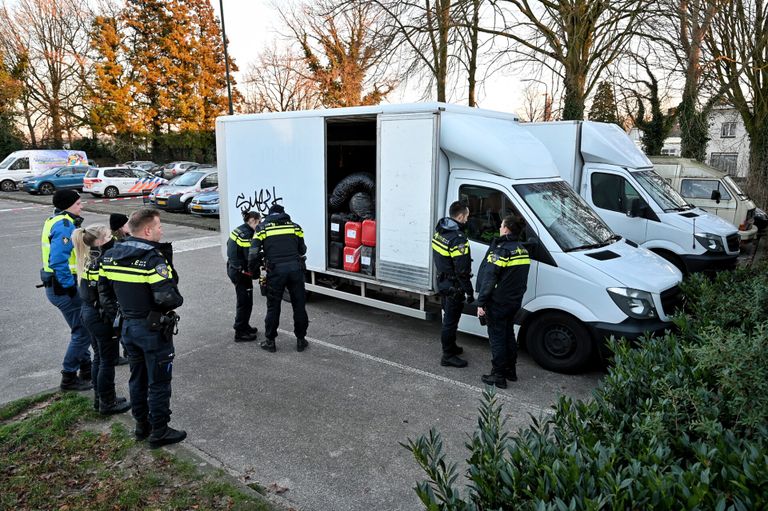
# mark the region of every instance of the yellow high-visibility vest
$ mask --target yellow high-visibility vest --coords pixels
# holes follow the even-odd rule
[[[44,224],[41,237],[43,271],[53,274],[53,270],[49,267],[50,249],[50,244],[51,232],[55,224],[63,220],[68,219],[72,221],[68,215],[62,213],[62,214],[55,215],[47,219]],[[71,252],[69,259],[69,266],[71,273],[77,275],[76,264],[76,255],[74,249]]]

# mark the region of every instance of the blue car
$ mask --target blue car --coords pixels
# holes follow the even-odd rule
[[[189,210],[193,215],[204,216],[219,216],[219,193],[217,188],[201,192],[192,199],[190,205]]]
[[[38,194],[49,195],[60,189],[73,189],[82,191],[84,178],[87,171],[92,168],[89,166],[65,166],[50,169],[40,175],[24,178],[21,183],[20,189],[31,194]]]

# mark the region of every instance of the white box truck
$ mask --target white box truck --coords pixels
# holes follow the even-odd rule
[[[756,238],[758,229],[754,222],[756,205],[731,177],[725,172],[691,159],[666,156],[650,156],[655,171],[669,182],[672,187],[689,203],[715,215],[738,227],[738,232],[743,242]]]
[[[277,200],[303,229],[307,248],[307,290],[423,319],[439,313],[431,248],[432,229],[454,200],[463,199],[472,211],[467,225],[475,276],[490,240],[506,214],[516,214],[524,219],[532,258],[528,286],[517,322],[521,325],[520,338],[539,365],[554,371],[577,371],[599,352],[607,335],[635,338],[646,332],[659,332],[670,327],[670,316],[680,297],[681,273],[667,261],[616,235],[559,176],[548,150],[520,125],[514,115],[438,103],[407,105],[393,105],[219,117],[216,126],[217,151],[220,185],[222,242],[241,221],[241,210],[257,209],[264,211]],[[369,173],[375,182],[375,220],[377,225],[372,276],[331,267],[329,253],[335,233],[329,223],[333,214],[328,199],[342,178],[358,172]],[[468,304],[459,326],[462,331],[487,336],[476,316],[476,309]]]
[[[61,150],[22,150],[11,153],[0,163],[0,191],[14,191],[24,178],[41,174],[47,170],[57,167],[79,165],[89,165],[85,151]]]
[[[523,128],[544,144],[552,155],[560,174],[586,201],[615,232],[674,263],[683,273],[733,268],[740,251],[740,238],[735,226],[712,214],[688,204],[667,182],[654,171],[653,164],[635,145],[621,128],[614,124],[584,121],[554,122],[520,124]]]

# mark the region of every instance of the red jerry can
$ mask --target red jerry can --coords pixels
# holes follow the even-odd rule
[[[345,223],[345,232],[344,234],[346,247],[355,248],[359,247],[361,245],[362,237],[362,224],[359,222],[350,222]]]
[[[362,222],[362,244],[369,247],[376,247],[376,221],[369,219]]]
[[[360,272],[360,260],[361,252],[359,247],[350,247],[348,246],[344,248],[344,270],[347,271],[356,273]]]

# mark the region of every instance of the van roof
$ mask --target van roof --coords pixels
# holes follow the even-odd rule
[[[650,160],[656,165],[680,165],[686,172],[686,177],[700,177],[720,179],[726,177],[728,173],[712,167],[704,163],[692,159],[666,156],[649,156]]]

